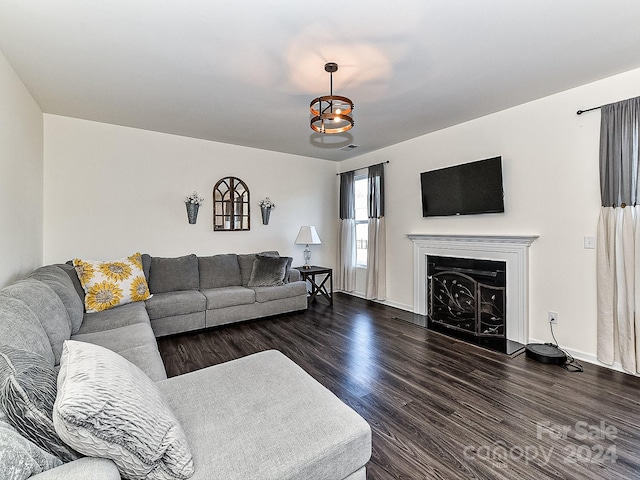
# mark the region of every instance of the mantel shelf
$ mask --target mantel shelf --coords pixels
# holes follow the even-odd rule
[[[530,246],[540,235],[474,235],[452,234],[427,234],[411,233],[406,236],[414,241],[419,240],[430,241],[455,242],[462,243],[466,242],[481,243],[498,243],[513,244]]]

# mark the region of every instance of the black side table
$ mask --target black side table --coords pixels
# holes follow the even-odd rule
[[[308,290],[308,302],[310,303],[314,301],[319,294],[326,299],[333,306],[333,290],[332,269],[330,268],[318,266],[313,266],[306,268],[303,266],[293,267],[300,271],[301,279],[310,283],[310,290]],[[325,275],[321,282],[319,284],[316,280],[316,275]],[[327,290],[326,284],[329,280],[329,290]]]

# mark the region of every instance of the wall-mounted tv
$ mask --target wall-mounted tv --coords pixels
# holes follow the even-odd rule
[[[421,173],[421,185],[423,217],[438,216],[460,215],[504,212],[502,165],[501,157],[492,158]]]

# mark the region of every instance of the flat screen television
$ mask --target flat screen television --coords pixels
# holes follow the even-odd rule
[[[421,173],[421,186],[423,217],[438,216],[461,215],[504,212],[502,166],[501,157],[492,158]]]

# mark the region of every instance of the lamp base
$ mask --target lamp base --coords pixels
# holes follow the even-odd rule
[[[311,255],[311,251],[309,247],[309,244],[307,244],[303,252],[305,263],[303,267],[303,268],[308,269],[311,267],[310,262]]]

